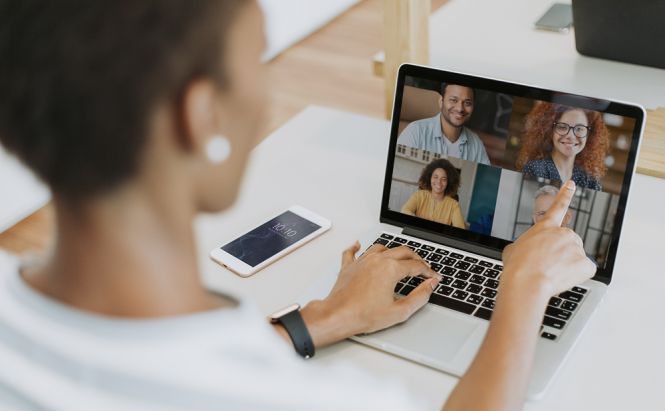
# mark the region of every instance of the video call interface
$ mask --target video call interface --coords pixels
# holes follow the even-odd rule
[[[571,228],[582,238],[587,255],[600,267],[605,265],[636,122],[633,118],[473,88],[407,76],[404,86],[388,208],[393,211],[513,242],[530,227],[542,219],[554,200],[563,182],[573,178],[578,188],[561,225]]]

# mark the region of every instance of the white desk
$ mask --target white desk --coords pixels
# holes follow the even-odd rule
[[[581,56],[576,50],[573,31],[565,34],[535,30],[533,25],[554,1],[550,0],[451,0],[431,15],[429,24],[430,52],[430,65],[440,68],[487,76],[590,96],[616,99],[638,103],[648,108],[665,107],[665,70]],[[571,0],[556,0],[567,3]],[[653,40],[662,43],[662,38]]]
[[[256,147],[240,199],[231,210],[221,215],[203,217],[196,223],[201,266],[206,283],[217,290],[246,295],[254,299],[266,314],[293,301],[322,274],[325,266],[331,261],[337,262],[341,251],[378,221],[390,123],[385,121],[318,107],[309,107]],[[660,239],[665,229],[662,207],[665,202],[665,181],[636,174],[613,283],[607,296],[543,401],[527,403],[526,410],[596,410],[655,409],[662,407],[662,372],[665,367],[665,333],[662,328],[664,309],[661,304],[665,283],[665,270],[654,261],[665,253],[665,246]],[[208,251],[272,216],[294,203],[299,203],[331,219],[334,227],[329,232],[248,279],[242,279],[208,260]],[[454,377],[351,342],[343,342],[319,352],[314,360],[323,363],[350,361],[376,375],[392,375],[400,379],[416,393],[431,401],[432,409],[439,409],[457,381]]]

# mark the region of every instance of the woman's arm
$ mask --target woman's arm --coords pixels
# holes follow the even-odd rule
[[[456,200],[452,200],[456,202],[453,206],[451,211],[452,215],[452,225],[459,228],[466,229],[466,224],[460,208],[459,204]]]
[[[420,202],[420,200],[419,196],[420,190],[414,192],[407,201],[404,205],[401,210],[402,213],[410,215],[415,215],[418,210],[418,206]]]
[[[475,359],[452,393],[444,407],[444,411],[463,410],[516,410],[522,408],[532,367],[534,353],[545,308],[550,297],[590,278],[595,272],[595,266],[584,254],[581,239],[571,230],[560,226],[575,190],[570,180],[560,192],[544,220],[535,225],[504,251],[504,267],[496,305],[486,337]]]

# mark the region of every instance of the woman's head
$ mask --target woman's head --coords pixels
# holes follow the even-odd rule
[[[447,159],[436,159],[428,164],[422,171],[419,181],[419,189],[429,191],[436,195],[441,195],[453,197],[456,195],[460,182],[460,177],[456,168]]]
[[[192,2],[169,0],[136,1],[120,0],[47,2],[23,0],[0,2],[0,125],[0,140],[50,186],[57,200],[83,206],[91,199],[110,195],[130,185],[161,180],[162,185],[180,185],[196,210],[215,211],[228,206],[234,199],[249,150],[253,146],[264,109],[264,93],[259,59],[264,45],[262,17],[255,0],[201,0]],[[206,144],[216,135],[225,135],[231,142],[232,156],[221,165],[212,164],[205,156]]]
[[[525,130],[522,147],[518,155],[517,168],[521,169],[528,161],[546,158],[557,155],[574,159],[575,163],[592,176],[598,178],[602,177],[606,171],[604,160],[609,147],[608,132],[601,115],[598,111],[585,110],[552,103],[542,102],[535,106],[527,116],[525,122]]]

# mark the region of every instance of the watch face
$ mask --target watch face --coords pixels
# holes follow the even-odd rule
[[[295,303],[290,305],[289,306],[279,310],[271,315],[270,317],[273,322],[277,320],[283,316],[289,313],[300,309],[300,308],[299,304]]]

